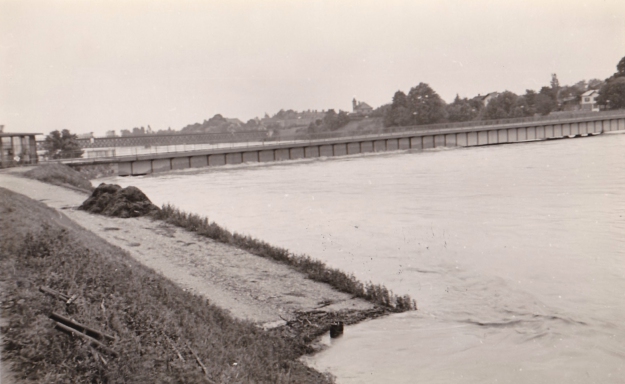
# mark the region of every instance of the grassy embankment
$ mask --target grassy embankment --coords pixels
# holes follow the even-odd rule
[[[52,163],[50,164],[40,165],[33,169],[24,173],[23,176],[51,184],[67,187],[89,193],[94,189],[90,181],[79,172],[65,165],[58,163]]]
[[[2,315],[10,324],[2,330],[5,346],[3,357],[11,362],[17,379],[38,382],[138,382],[145,383],[168,382],[286,382],[309,383],[330,382],[329,378],[303,365],[296,359],[309,349],[302,339],[289,337],[279,331],[265,332],[251,323],[235,320],[203,298],[184,291],[173,283],[135,261],[125,252],[78,226],[61,214],[38,202],[0,188],[0,279],[2,283]],[[114,357],[76,337],[72,337],[55,329],[49,316],[53,311],[116,337],[109,345],[120,357]],[[77,295],[77,300],[69,305],[37,290],[39,286],[46,286],[69,295]],[[194,353],[206,368],[206,374],[202,371]]]
[[[171,282],[136,262],[123,251],[75,225],[70,220],[37,202],[0,189],[0,228],[3,234],[0,244],[0,277],[4,284],[2,303],[11,325],[2,331],[7,341],[7,354],[20,378],[30,378],[37,381],[100,382],[134,381],[156,382],[329,382],[329,378],[304,366],[295,359],[312,350],[308,343],[328,330],[333,320],[350,324],[387,313],[416,309],[416,304],[409,296],[396,296],[380,285],[360,283],[353,277],[305,256],[298,256],[255,239],[228,231],[200,216],[186,213],[166,204],[156,218],[208,237],[289,265],[314,280],[327,283],[339,290],[371,301],[381,306],[369,311],[321,312],[299,313],[285,327],[266,332],[248,323],[235,320],[203,299],[183,291]],[[116,340],[111,346],[122,357],[113,358],[53,329],[48,316],[52,311],[70,316],[83,323],[116,336]],[[74,304],[67,306],[37,291],[38,285],[45,285],[68,294],[76,294],[81,298]],[[202,374],[193,354],[192,348],[206,367],[207,374]],[[45,168],[45,173],[58,172],[52,168]]]

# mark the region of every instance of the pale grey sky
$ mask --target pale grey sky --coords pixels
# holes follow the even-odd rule
[[[283,109],[350,109],[353,96],[376,107],[390,101],[394,92],[426,82],[449,103],[458,92],[461,97],[506,90],[520,93],[549,84],[551,72],[557,74],[562,86],[584,79],[609,77],[625,51],[625,0],[555,0],[497,1],[475,0],[401,1],[299,1],[295,0],[231,1],[106,1],[0,0],[0,121],[7,131],[44,131],[67,128],[73,132],[103,135],[107,129],[118,130],[150,125],[154,129],[178,128],[210,118],[216,113],[245,120]]]

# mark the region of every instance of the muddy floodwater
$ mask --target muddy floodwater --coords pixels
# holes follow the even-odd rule
[[[141,188],[157,205],[169,202],[180,208],[206,216],[234,231],[248,234],[299,253],[305,253],[366,280],[384,284],[398,294],[408,294],[417,299],[419,310],[370,321],[346,328],[345,333],[322,352],[306,359],[312,367],[335,374],[339,383],[624,383],[625,373],[625,134],[607,134],[595,137],[473,148],[413,153],[399,152],[390,154],[193,171],[150,177],[120,178],[106,180]]]

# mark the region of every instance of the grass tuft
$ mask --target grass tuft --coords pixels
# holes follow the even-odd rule
[[[394,294],[385,287],[371,282],[363,283],[357,280],[353,274],[348,274],[340,270],[329,267],[324,263],[305,255],[296,255],[283,248],[273,246],[267,243],[249,236],[233,233],[213,222],[209,222],[208,218],[185,212],[169,204],[164,204],[159,212],[152,214],[154,218],[166,222],[220,242],[234,246],[259,256],[275,260],[290,266],[315,281],[326,283],[338,290],[369,301],[373,303],[384,307],[393,312],[403,312],[417,309],[416,301],[408,295],[400,296]]]

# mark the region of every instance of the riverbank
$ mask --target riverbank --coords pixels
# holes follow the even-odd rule
[[[88,196],[84,193],[3,173],[0,176],[0,185],[44,203],[53,210],[45,211],[44,216],[27,226],[31,232],[39,225],[51,221],[65,228],[76,226],[84,232],[83,237],[118,247],[125,251],[129,257],[154,270],[156,276],[161,275],[174,282],[183,293],[208,298],[211,304],[224,309],[233,317],[266,329],[277,328],[267,335],[288,340],[299,354],[312,352],[309,343],[326,331],[331,321],[343,321],[348,324],[383,315],[388,311],[375,306],[368,302],[337,291],[326,284],[315,282],[287,266],[198,235],[166,223],[145,218],[121,219],[89,214],[75,209]],[[37,202],[26,203],[15,215],[19,218],[30,215],[22,212],[24,208]],[[17,220],[3,214],[6,229],[14,227],[7,223]],[[16,200],[13,196],[4,201]]]
[[[16,379],[26,382],[118,382],[122,381],[143,382],[331,382],[330,378],[304,366],[296,359],[308,350],[305,342],[278,330],[266,332],[251,322],[236,319],[204,297],[182,289],[166,278],[136,261],[127,253],[82,228],[62,213],[33,200],[2,188],[0,192],[0,229],[2,233],[0,268],[0,279],[3,283],[2,298],[3,317],[8,323],[2,330],[4,342],[3,357],[11,362]],[[90,339],[75,330],[66,335],[53,319],[69,318],[92,329],[88,334],[99,340]]]

